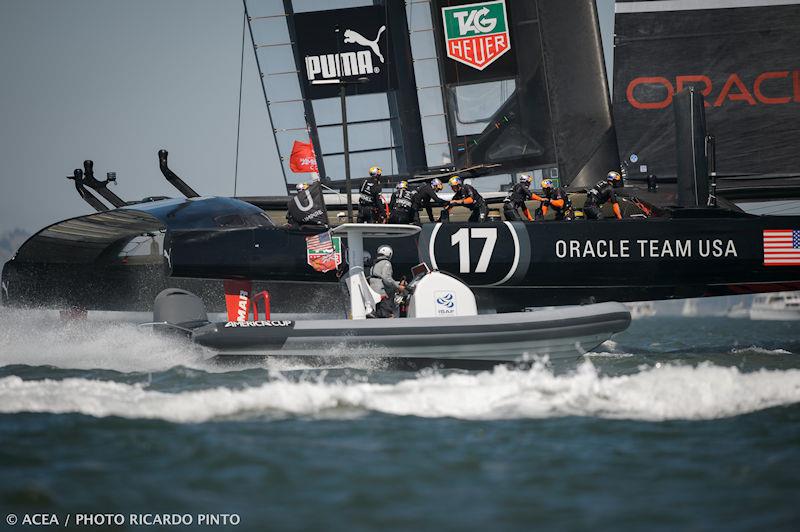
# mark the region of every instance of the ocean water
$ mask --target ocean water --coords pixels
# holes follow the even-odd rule
[[[25,530],[35,526],[7,525],[6,516],[52,515],[72,529],[389,530],[698,530],[798,530],[800,526],[800,322],[759,322],[718,318],[653,317],[634,321],[630,329],[602,346],[600,353],[574,360],[538,360],[524,367],[486,370],[426,369],[416,372],[392,370],[382,360],[339,360],[325,368],[274,359],[250,365],[223,366],[206,360],[208,354],[127,323],[62,322],[31,312],[0,311],[0,528]],[[131,514],[190,515],[192,526],[135,526]],[[236,516],[236,523],[209,527],[197,523],[203,515]],[[96,513],[112,515],[106,520],[85,521]],[[125,519],[121,526],[108,525],[118,514]]]

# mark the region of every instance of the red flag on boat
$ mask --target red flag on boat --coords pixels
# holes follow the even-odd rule
[[[294,141],[290,159],[290,168],[292,172],[301,173],[318,172],[318,168],[314,151],[313,146],[310,142],[306,143],[298,141]]]

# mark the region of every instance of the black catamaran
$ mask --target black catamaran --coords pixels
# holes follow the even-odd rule
[[[748,198],[787,198],[800,196],[800,78],[793,54],[800,46],[800,5],[793,1],[760,2],[756,8],[739,1],[618,1],[612,113],[595,2],[583,0],[472,0],[307,2],[246,0],[245,14],[281,163],[276,179],[284,179],[288,191],[319,176],[321,185],[348,194],[368,166],[382,166],[391,182],[462,174],[482,188],[504,189],[524,172],[568,188],[578,210],[588,189],[613,169],[623,169],[628,181],[619,194],[624,218],[619,221],[466,222],[424,223],[420,234],[393,241],[395,271],[404,273],[421,263],[456,276],[473,288],[480,307],[513,312],[530,306],[693,297],[800,289],[800,217],[756,216],[743,212],[733,201]],[[104,309],[150,309],[157,293],[171,285],[202,293],[207,305],[221,307],[220,280],[252,280],[270,290],[275,311],[319,311],[342,307],[336,269],[315,268],[307,238],[323,231],[319,226],[287,227],[282,222],[289,197],[203,198],[169,168],[165,152],[159,154],[160,169],[186,198],[125,202],[94,177],[90,162],[71,176],[79,193],[99,212],[52,224],[29,239],[3,268],[2,293],[5,304]],[[326,209],[332,224],[345,220],[336,211],[349,209],[345,194],[337,193],[299,207]],[[367,237],[364,248],[374,253],[383,240]],[[337,240],[339,274],[346,240]],[[505,193],[485,194],[490,204],[500,202]],[[93,192],[112,204],[110,209]]]

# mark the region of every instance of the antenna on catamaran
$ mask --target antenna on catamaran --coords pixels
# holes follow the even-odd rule
[[[111,191],[107,187],[109,182],[116,183],[116,172],[108,172],[106,181],[99,181],[94,177],[93,164],[93,160],[84,160],[84,176],[83,183],[99,193],[105,199],[115,207],[122,207],[127,205],[127,202]]]
[[[172,185],[187,198],[199,197],[200,195],[171,170],[168,165],[168,151],[164,149],[158,150],[159,166],[160,170],[167,180]]]
[[[75,187],[81,198],[98,212],[104,212],[110,210],[107,206],[89,191],[84,186],[84,172],[80,169],[75,169],[72,176],[67,176],[67,179],[75,181]]]

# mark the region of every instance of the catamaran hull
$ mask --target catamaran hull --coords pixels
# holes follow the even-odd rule
[[[394,274],[408,276],[412,267],[421,262],[441,271],[452,273],[473,289],[480,307],[509,313],[531,306],[579,304],[594,301],[636,301],[795,290],[800,289],[800,264],[773,264],[765,258],[765,232],[791,231],[798,227],[798,217],[757,217],[720,209],[677,209],[668,217],[640,220],[529,223],[511,222],[424,224],[419,234],[392,241]],[[66,220],[44,229],[29,239],[3,268],[1,296],[5,304],[62,308],[77,307],[93,310],[148,310],[156,294],[167,287],[181,287],[200,294],[214,310],[219,310],[221,283],[216,279],[250,279],[264,282],[277,312],[322,312],[342,308],[337,273],[333,270],[321,273],[310,266],[306,238],[319,232],[318,228],[293,229],[271,225],[257,207],[231,198],[204,198],[190,200],[164,200]],[[368,237],[363,244],[372,254],[385,240]]]
[[[478,360],[513,361],[527,355],[548,356],[552,359],[575,357],[592,351],[614,334],[625,330],[630,324],[630,313],[622,304],[610,302],[592,305],[567,307],[529,312],[485,315],[453,318],[410,318],[379,320],[333,320],[234,322],[211,323],[194,330],[191,336],[194,342],[211,350],[217,355],[341,357],[378,357],[431,358],[447,360]]]

